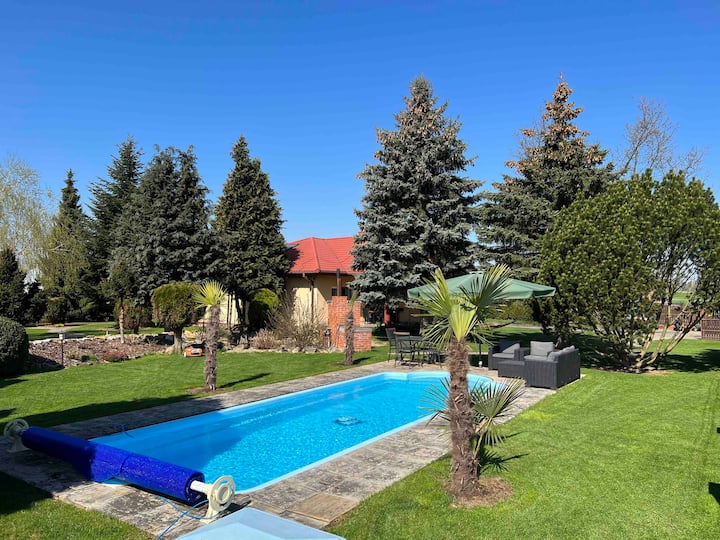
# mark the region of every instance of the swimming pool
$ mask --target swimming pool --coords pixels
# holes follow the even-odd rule
[[[209,483],[223,475],[233,475],[238,491],[249,491],[263,487],[429,418],[431,411],[423,408],[423,399],[431,386],[439,386],[448,373],[436,372],[382,373],[300,392],[94,439],[98,442],[203,472]],[[488,384],[492,379],[470,375],[470,386]]]

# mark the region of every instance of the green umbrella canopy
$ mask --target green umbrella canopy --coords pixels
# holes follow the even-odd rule
[[[515,279],[508,279],[508,284],[502,292],[502,299],[507,300],[514,300],[553,296],[556,288],[552,287]],[[479,289],[484,273],[478,272],[447,279],[447,284],[450,292],[460,293],[462,289],[470,291]],[[410,300],[424,296],[430,292],[435,285],[433,283],[409,289],[407,295]]]

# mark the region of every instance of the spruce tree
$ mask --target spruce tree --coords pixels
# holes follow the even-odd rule
[[[26,274],[20,269],[17,257],[15,251],[9,247],[5,247],[0,252],[0,316],[8,318],[21,323],[25,322],[25,313],[27,301],[27,297],[25,289],[25,280]]]
[[[363,272],[352,284],[360,293],[360,299],[368,306],[394,309],[406,300],[406,290],[420,284],[439,267],[448,278],[466,272],[473,267],[474,255],[469,235],[476,220],[475,207],[478,197],[474,194],[481,182],[459,176],[474,160],[465,156],[466,144],[457,137],[462,123],[445,117],[447,103],[438,105],[430,81],[418,76],[410,85],[410,96],[405,98],[406,108],[395,116],[396,130],[377,129],[377,139],[382,147],[373,154],[378,163],[367,165],[358,176],[366,182],[366,192],[362,200],[362,209],[356,211],[360,231],[356,237],[353,253],[355,268]]]
[[[215,210],[216,218],[213,225],[223,255],[221,268],[222,282],[235,299],[237,308],[242,306],[245,322],[249,321],[248,307],[253,294],[264,287],[279,294],[284,276],[290,265],[286,252],[285,240],[281,232],[282,223],[281,208],[271,187],[268,175],[262,170],[260,159],[250,157],[246,140],[242,135],[233,147],[231,155],[235,165],[228,176]]]
[[[132,197],[131,203],[126,206],[117,228],[117,246],[113,253],[113,262],[120,262],[135,274],[126,280],[135,284],[134,305],[149,307],[152,293],[159,286],[173,282],[196,282],[214,275],[217,256],[217,250],[209,228],[209,207],[206,196],[208,191],[203,185],[196,167],[196,158],[191,146],[186,152],[170,147],[164,150],[158,149],[143,175],[137,190]]]
[[[553,94],[553,100],[546,103],[541,127],[522,131],[524,139],[521,143],[522,156],[516,161],[508,161],[506,165],[516,170],[517,176],[504,175],[502,182],[492,183],[496,191],[487,191],[482,194],[484,200],[480,208],[481,225],[478,229],[478,237],[482,246],[480,257],[483,262],[504,263],[513,269],[514,277],[533,280],[539,268],[540,239],[551,226],[559,210],[566,207],[576,199],[590,197],[603,191],[609,183],[619,178],[611,164],[603,165],[607,152],[597,144],[589,145],[585,142],[589,133],[578,128],[574,122],[583,110],[568,99],[573,92],[562,79]]]
[[[93,294],[94,286],[90,270],[89,253],[89,222],[80,205],[80,196],[75,185],[73,172],[69,169],[61,195],[58,212],[54,218],[45,253],[40,262],[43,287],[47,290],[50,298],[48,307],[52,309],[51,319],[62,320],[66,318],[85,318],[94,316]]]
[[[93,278],[99,284],[108,279],[110,260],[111,255],[117,244],[117,225],[125,207],[129,202],[139,183],[142,173],[141,151],[132,137],[129,138],[118,146],[118,155],[112,157],[112,163],[107,169],[107,179],[99,179],[88,188],[92,196],[90,207],[93,215],[92,226],[93,235],[90,246]],[[104,311],[108,314],[112,308],[99,285],[97,294],[99,299],[104,305]]]

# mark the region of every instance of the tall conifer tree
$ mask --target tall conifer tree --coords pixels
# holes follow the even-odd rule
[[[73,172],[69,169],[61,195],[58,212],[54,218],[45,253],[41,260],[40,266],[43,287],[48,291],[52,304],[56,307],[55,319],[88,317],[94,315],[93,296],[94,285],[90,271],[89,252],[89,222],[80,205],[80,197],[75,184]]]
[[[393,309],[406,300],[406,289],[422,284],[423,278],[430,278],[435,269],[439,267],[448,278],[467,271],[473,267],[474,257],[469,235],[476,221],[474,206],[479,198],[474,194],[481,182],[459,176],[474,160],[465,157],[466,145],[458,136],[461,123],[446,117],[447,102],[438,106],[430,81],[418,76],[410,85],[410,96],[405,98],[406,108],[395,116],[396,130],[377,129],[377,139],[382,147],[373,154],[378,163],[367,165],[358,176],[366,182],[366,192],[362,200],[362,209],[356,210],[360,231],[356,238],[353,252],[355,268],[363,272],[352,284],[360,293],[360,299],[367,305],[377,308],[387,307]]]
[[[136,305],[149,306],[152,293],[158,286],[177,281],[196,282],[214,275],[217,257],[217,250],[209,228],[209,206],[206,198],[207,192],[197,171],[195,155],[191,146],[186,152],[171,147],[164,150],[158,148],[142,178],[130,204],[126,206],[118,227],[118,246],[113,253],[113,263],[121,263],[136,274],[128,281],[134,283],[137,288],[134,300]]]
[[[26,273],[20,269],[15,251],[11,247],[6,247],[0,250],[0,316],[24,323],[27,294],[25,290],[25,281]]]
[[[229,174],[216,207],[214,227],[223,255],[221,274],[225,285],[235,299],[238,309],[240,302],[247,323],[249,302],[253,293],[262,288],[270,289],[278,293],[281,289],[283,278],[290,265],[286,252],[285,240],[281,232],[282,223],[280,206],[270,185],[269,177],[261,168],[260,159],[250,157],[246,140],[242,135],[233,147],[231,155],[235,165]]]
[[[516,161],[508,161],[506,165],[516,170],[517,176],[504,175],[503,181],[492,184],[496,190],[482,193],[485,200],[480,208],[481,225],[478,230],[478,236],[483,248],[480,255],[481,261],[507,264],[513,270],[514,277],[533,280],[539,269],[540,239],[552,224],[559,210],[566,207],[577,198],[590,197],[603,191],[609,183],[619,178],[612,164],[603,165],[607,152],[597,144],[591,145],[586,144],[588,132],[580,130],[574,123],[583,109],[569,100],[572,91],[562,79],[554,92],[552,101],[546,102],[541,127],[522,130],[521,157]]]
[[[143,167],[141,160],[142,152],[131,136],[118,146],[118,155],[112,157],[112,163],[107,169],[107,179],[99,179],[88,188],[92,196],[90,207],[93,217],[92,224],[91,255],[92,273],[98,286],[97,293],[98,298],[104,305],[104,312],[113,307],[103,293],[100,284],[108,279],[111,254],[116,247],[118,238],[117,225],[125,207],[130,201],[139,184]]]

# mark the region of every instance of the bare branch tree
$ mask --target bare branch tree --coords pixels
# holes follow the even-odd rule
[[[625,125],[626,146],[615,161],[622,164],[621,170],[625,173],[634,174],[641,173],[648,168],[660,174],[664,174],[672,169],[684,173],[688,176],[693,176],[699,172],[704,158],[704,149],[693,147],[686,153],[678,155],[675,138],[679,126],[672,121],[667,113],[663,103],[651,98],[641,97],[637,102],[639,114],[634,123]]]

